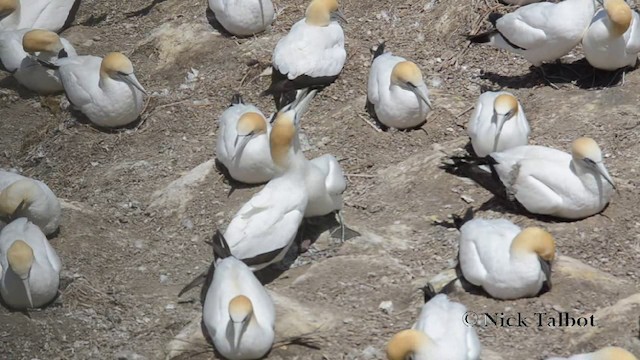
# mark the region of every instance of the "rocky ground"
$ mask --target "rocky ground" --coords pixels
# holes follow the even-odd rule
[[[393,333],[410,326],[420,310],[422,298],[418,288],[439,273],[454,266],[457,252],[457,231],[434,224],[473,205],[483,217],[505,217],[521,225],[542,225],[556,236],[560,256],[554,268],[554,289],[537,298],[503,302],[458,290],[450,296],[475,312],[502,312],[506,314],[566,311],[577,317],[595,315],[596,328],[490,327],[477,329],[485,351],[483,359],[537,359],[586,351],[607,345],[620,345],[640,356],[639,321],[640,193],[638,181],[640,144],[640,72],[627,73],[624,84],[602,88],[612,78],[586,67],[578,50],[562,60],[569,65],[547,67],[558,89],[548,85],[521,58],[480,46],[469,46],[463,35],[485,29],[489,11],[506,10],[494,0],[342,1],[349,22],[345,27],[348,61],[339,80],[316,98],[302,122],[308,158],[330,152],[340,159],[350,184],[345,194],[345,220],[363,235],[339,246],[324,233],[308,232],[315,243],[284,271],[277,267],[267,286],[278,305],[278,337],[282,338],[314,331],[321,348],[317,351],[290,345],[270,353],[272,359],[383,359],[385,344]],[[274,110],[270,99],[258,96],[270,79],[259,75],[267,68],[274,44],[304,12],[307,0],[277,0],[280,13],[270,32],[246,40],[226,37],[213,30],[205,16],[206,4],[200,0],[83,0],[72,26],[62,33],[82,53],[99,55],[120,50],[131,57],[139,80],[152,95],[137,128],[105,133],[75,118],[67,111],[63,96],[41,98],[21,89],[9,75],[0,80],[0,167],[13,168],[46,182],[63,201],[64,221],[58,236],[50,240],[64,262],[62,295],[54,306],[25,315],[0,308],[0,352],[5,359],[161,359],[168,355],[167,344],[200,314],[197,290],[177,298],[179,289],[209,265],[212,253],[204,241],[225,224],[259,187],[241,188],[229,195],[230,185],[212,161],[217,118],[237,91],[269,113]],[[605,213],[577,222],[545,222],[512,212],[475,183],[446,173],[438,167],[445,156],[462,150],[466,143],[465,127],[471,108],[482,91],[506,88],[520,98],[532,127],[532,143],[568,149],[572,140],[585,134],[597,140],[606,155],[606,164],[619,189]],[[436,107],[421,132],[378,132],[365,122],[364,102],[371,47],[384,39],[388,50],[416,61],[423,70]],[[212,349],[194,345],[186,358],[213,359]]]

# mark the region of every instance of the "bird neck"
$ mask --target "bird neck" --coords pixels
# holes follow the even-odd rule
[[[21,5],[19,1],[18,1],[16,10],[15,10],[1,21],[5,27],[7,27],[19,29],[20,28],[21,10]]]

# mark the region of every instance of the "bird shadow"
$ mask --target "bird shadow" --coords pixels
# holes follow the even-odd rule
[[[134,11],[126,13],[125,14],[126,17],[129,18],[135,17],[144,16],[148,15],[155,6],[164,2],[168,0],[153,0],[150,4],[141,9]]]
[[[226,30],[220,23],[213,12],[208,6],[205,12],[205,13],[205,15],[207,20],[211,26],[223,36],[229,38],[243,38],[250,37],[253,35],[251,35],[244,37],[235,35]]]
[[[253,188],[262,185],[266,183],[252,184],[248,184],[240,182],[232,178],[227,167],[216,158],[215,163],[216,168],[220,174],[222,174],[230,187],[230,191],[226,194],[228,199],[237,189],[242,189]]]
[[[107,19],[108,14],[103,14],[98,16],[94,16],[93,13],[91,16],[79,24],[79,25],[89,27],[93,27],[98,25]]]
[[[0,88],[9,89],[15,90],[20,98],[25,100],[37,98],[39,95],[29,90],[17,82],[17,80],[12,76],[8,76],[1,80],[0,81]]]
[[[584,58],[571,63],[554,63],[544,64],[539,68],[531,67],[530,72],[522,75],[507,76],[491,72],[487,72],[479,76],[483,79],[488,80],[501,86],[515,89],[530,88],[543,84],[551,83],[555,86],[565,84],[572,84],[582,89],[596,89],[610,87],[618,85],[623,80],[623,76],[625,72],[636,69],[637,65],[633,67],[629,67],[614,71],[607,71],[596,69],[589,64]]]
[[[116,134],[121,133],[128,130],[134,130],[141,124],[142,120],[141,116],[140,116],[130,123],[122,126],[116,127],[103,127],[98,125],[94,123],[83,113],[79,110],[75,109],[72,104],[68,110],[74,119],[78,124],[89,126],[101,132],[111,134]]]

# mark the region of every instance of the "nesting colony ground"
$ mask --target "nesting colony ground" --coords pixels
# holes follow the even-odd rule
[[[344,0],[347,64],[339,80],[316,98],[302,122],[308,158],[331,152],[339,159],[348,176],[345,221],[364,235],[339,246],[324,234],[285,271],[267,285],[289,316],[279,330],[297,334],[319,327],[320,351],[292,346],[272,352],[273,359],[383,359],[385,343],[394,332],[412,325],[422,303],[417,289],[438,273],[455,265],[458,232],[432,224],[473,205],[483,217],[505,217],[521,225],[542,225],[556,236],[560,258],[554,269],[554,291],[532,299],[498,301],[479,295],[455,293],[450,296],[476,312],[503,312],[507,314],[564,311],[580,317],[595,313],[597,326],[579,329],[491,327],[477,329],[488,359],[530,360],[585,351],[612,344],[623,346],[640,356],[639,328],[640,190],[638,185],[640,142],[640,71],[628,73],[623,86],[594,88],[602,80],[580,61],[580,53],[565,57],[566,68],[549,67],[559,89],[546,85],[523,59],[485,47],[470,47],[462,35],[483,30],[490,10],[506,10],[494,0],[408,1]],[[271,31],[255,38],[237,39],[222,36],[208,25],[204,0],[83,0],[72,27],[62,33],[83,54],[103,55],[111,51],[123,51],[132,59],[139,80],[152,95],[138,128],[111,133],[101,132],[69,115],[63,96],[42,98],[22,90],[9,75],[0,80],[0,167],[13,168],[46,182],[63,201],[64,215],[60,234],[51,241],[64,263],[62,294],[57,304],[29,316],[0,309],[0,352],[3,359],[164,359],[168,342],[200,313],[197,290],[177,299],[178,290],[211,263],[211,249],[204,243],[217,227],[224,227],[235,213],[260,187],[238,189],[229,196],[230,184],[218,173],[212,160],[218,117],[236,91],[269,113],[273,108],[271,100],[257,95],[268,86],[269,76],[258,76],[268,67],[273,46],[303,14],[307,0],[276,0],[280,13]],[[567,149],[574,138],[587,134],[599,143],[619,190],[605,213],[574,223],[546,223],[508,211],[485,190],[470,182],[439,170],[441,159],[466,145],[465,125],[480,92],[502,88],[512,91],[523,104],[532,127],[531,143]],[[422,131],[378,132],[363,121],[370,48],[385,39],[388,50],[417,62],[424,72],[435,107]],[[387,300],[393,304],[383,312],[378,306]],[[211,351],[195,356],[201,359],[213,358]]]

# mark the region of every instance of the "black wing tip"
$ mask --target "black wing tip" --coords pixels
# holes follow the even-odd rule
[[[59,69],[59,66],[56,65],[50,62],[37,58],[35,59],[43,66],[47,68],[55,70]]]
[[[244,104],[244,101],[242,96],[240,93],[236,93],[232,96],[231,101],[231,105]]]
[[[475,35],[468,35],[466,36],[467,40],[471,42],[472,43],[489,43],[497,32],[496,30],[491,30],[493,31],[490,31]]]
[[[218,228],[213,236],[211,246],[212,244],[214,255],[214,261],[218,259],[223,259],[232,256],[229,246],[221,231]]]
[[[425,304],[438,294],[430,283],[428,283],[423,287],[419,289],[423,292],[424,302]]]
[[[384,54],[386,43],[387,42],[383,41],[377,47],[375,51],[373,51],[373,59],[375,59],[383,54]]]
[[[467,208],[467,209],[462,217],[455,215],[452,216],[455,227],[459,230],[464,224],[468,222],[474,218],[474,211],[472,207]]]
[[[488,15],[488,19],[492,24],[495,27],[498,20],[504,16],[503,14],[495,12],[493,12]]]

